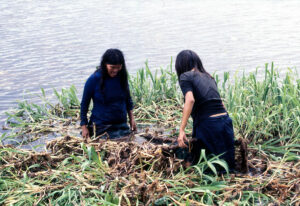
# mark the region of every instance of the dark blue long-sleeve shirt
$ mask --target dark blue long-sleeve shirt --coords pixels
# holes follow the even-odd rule
[[[118,124],[127,122],[127,112],[133,109],[133,105],[131,97],[128,89],[122,88],[119,75],[113,78],[109,77],[105,79],[104,84],[104,91],[101,92],[100,87],[101,71],[99,70],[93,74],[89,77],[85,85],[81,103],[81,121],[80,125],[88,125],[87,113],[91,99],[93,100],[93,106],[92,113],[90,119],[90,123],[94,123],[98,126],[114,124]]]

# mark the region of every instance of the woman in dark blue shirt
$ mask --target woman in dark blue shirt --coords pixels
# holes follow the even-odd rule
[[[85,84],[81,104],[81,124],[83,138],[88,139],[93,135],[97,136],[106,132],[109,134],[109,138],[116,138],[127,135],[131,132],[127,124],[127,113],[129,117],[131,130],[136,130],[136,124],[132,113],[133,105],[129,89],[127,71],[123,53],[117,49],[109,49],[103,54],[100,65],[96,71],[89,77]],[[93,102],[93,108],[91,114],[90,120],[88,121],[87,115],[91,99]],[[94,134],[94,130],[96,130],[96,134]]]
[[[180,86],[184,96],[185,102],[184,104],[183,115],[178,138],[178,143],[180,147],[186,147],[185,141],[187,141],[185,130],[188,118],[191,114],[193,121],[193,132],[192,136],[197,139],[197,142],[193,144],[192,153],[192,163],[196,164],[199,159],[201,149],[205,149],[207,154],[221,155],[221,158],[227,161],[230,170],[234,169],[234,135],[232,121],[230,117],[229,117],[220,97],[215,80],[205,70],[200,59],[196,53],[190,50],[184,50],[179,53],[176,59],[175,66],[179,81]]]

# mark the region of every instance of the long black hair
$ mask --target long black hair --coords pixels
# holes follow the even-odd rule
[[[211,78],[211,75],[210,74],[206,72],[199,57],[194,51],[188,50],[183,50],[177,55],[175,64],[175,68],[177,73],[178,79],[179,80],[181,74],[188,71],[192,70],[194,68],[198,70],[199,72],[208,74]]]
[[[107,64],[118,65],[122,65],[122,69],[119,71],[118,75],[120,75],[121,84],[122,88],[129,91],[128,82],[128,77],[127,70],[123,53],[118,49],[111,49],[113,48],[106,50],[101,59],[99,67],[98,66],[96,72],[101,72],[100,86],[100,90],[103,91],[104,91],[104,85],[105,79],[109,77],[107,70]]]

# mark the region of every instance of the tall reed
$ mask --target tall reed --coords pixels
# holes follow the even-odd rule
[[[246,139],[255,146],[259,146],[268,151],[276,153],[286,153],[287,150],[293,153],[299,151],[300,119],[300,82],[297,70],[288,69],[284,77],[280,77],[278,70],[274,69],[273,62],[272,65],[266,64],[264,70],[258,69],[254,72],[246,76],[244,72],[242,75],[235,75],[233,82],[229,80],[229,73],[224,73],[224,77],[222,82],[218,80],[221,95],[224,98],[225,104],[233,119],[236,134]],[[262,74],[265,74],[261,80],[258,76]],[[219,80],[219,76],[215,78]]]

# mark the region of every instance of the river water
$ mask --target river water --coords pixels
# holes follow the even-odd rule
[[[40,93],[40,88],[44,88],[48,94],[52,94],[52,88],[60,89],[72,85],[77,86],[80,98],[85,81],[99,63],[100,57],[107,48],[115,47],[120,49],[124,52],[129,72],[134,73],[138,69],[143,67],[147,59],[152,70],[168,65],[172,56],[175,60],[177,53],[183,49],[191,49],[197,52],[201,58],[206,69],[210,72],[236,71],[242,69],[253,71],[257,66],[262,67],[267,62],[274,61],[275,65],[286,70],[287,67],[296,67],[298,71],[300,67],[300,1],[296,0],[254,0],[250,1],[232,0],[153,0],[149,1],[133,0],[87,0],[83,1],[59,0],[46,1],[40,0],[2,0],[0,6],[0,126],[6,118],[4,112],[16,106],[16,101],[24,98],[31,98],[33,94]]]

